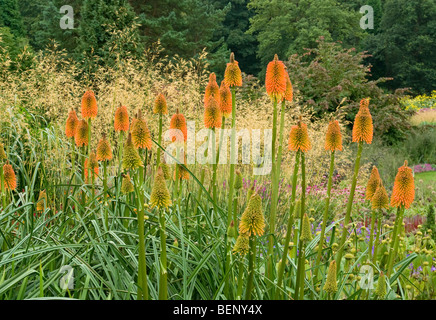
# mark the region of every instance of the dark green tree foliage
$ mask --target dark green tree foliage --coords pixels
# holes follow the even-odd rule
[[[215,35],[216,39],[224,38],[226,44],[230,51],[234,52],[236,60],[238,61],[242,71],[248,74],[256,74],[261,70],[261,66],[256,56],[256,52],[258,44],[256,37],[247,33],[249,26],[249,19],[254,15],[253,11],[248,9],[247,6],[248,0],[219,0],[215,2],[221,8],[225,8],[229,5],[229,9],[222,24],[223,26]]]
[[[401,108],[399,100],[403,95],[403,90],[398,90],[394,93],[386,93],[378,86],[389,79],[383,78],[369,81],[367,78],[370,72],[370,67],[363,65],[363,59],[367,56],[362,52],[357,52],[354,48],[344,49],[340,44],[320,40],[316,49],[308,49],[303,55],[293,54],[286,63],[294,89],[300,93],[302,98],[301,104],[311,107],[315,117],[322,117],[337,110],[339,104],[344,99],[342,111],[350,124],[350,129],[359,108],[359,103],[362,98],[370,97],[370,110],[373,117],[376,136],[384,137],[385,142],[392,143],[405,137],[410,128],[408,120],[408,114]]]
[[[163,53],[172,57],[175,55],[185,58],[190,58],[194,57],[200,53],[206,48],[208,52],[212,53],[209,59],[213,66],[223,68],[228,59],[229,52],[224,43],[224,38],[212,40],[214,33],[220,29],[227,9],[217,9],[209,0],[155,0],[147,1],[131,0],[130,2],[139,16],[141,34],[145,42],[146,46],[150,46],[159,40],[164,49]]]
[[[374,56],[370,61],[376,68],[378,76],[382,75],[395,78],[387,84],[390,89],[401,87],[411,87],[415,93],[428,93],[436,87],[436,18],[436,0],[385,0],[384,12],[379,31],[375,36],[368,38],[366,45],[368,51]]]
[[[17,0],[0,0],[0,26],[8,27],[13,35],[17,37],[23,37],[25,34],[25,32],[22,18],[20,14]]]
[[[287,59],[291,54],[304,52],[305,48],[312,48],[316,46],[316,41],[321,35],[327,40],[341,40],[346,46],[355,45],[364,37],[365,33],[359,26],[361,15],[358,11],[351,9],[335,0],[292,0],[288,1],[276,0],[251,0],[247,6],[256,12],[254,17],[250,19],[251,24],[249,32],[255,35],[259,42],[258,57],[261,61],[264,71],[268,62],[272,60],[276,52],[281,60]]]
[[[143,49],[140,42],[137,22],[135,13],[127,0],[84,0],[82,6],[80,23],[78,32],[79,36],[79,42],[77,47],[77,51],[82,59],[85,68],[93,67],[88,63],[93,63],[97,60],[102,64],[106,63],[111,64],[116,60],[128,57],[137,57],[142,53]]]

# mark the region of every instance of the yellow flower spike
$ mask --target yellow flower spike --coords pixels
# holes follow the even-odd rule
[[[97,160],[100,161],[108,161],[112,159],[113,157],[112,150],[109,142],[107,139],[105,134],[103,132],[102,138],[99,142],[97,148],[97,154],[96,152]]]
[[[386,295],[387,291],[386,290],[386,283],[385,276],[382,271],[378,280],[377,287],[374,293],[379,299],[383,299]]]
[[[129,174],[125,174],[127,175],[123,175],[122,183],[121,187],[121,191],[123,194],[127,194],[133,192],[134,190],[134,186],[132,182]]]
[[[160,165],[159,165],[163,172],[165,180],[166,180],[170,179],[171,175],[170,173],[170,169],[168,165],[165,161],[164,158],[163,159],[160,163]]]
[[[74,138],[78,127],[79,121],[79,120],[74,109],[72,107],[69,112],[68,117],[66,121],[65,133],[68,138]]]
[[[286,86],[287,82],[286,75],[287,74],[284,63],[278,59],[277,53],[272,61],[268,64],[266,72],[265,84],[267,93],[272,100],[280,101],[284,98],[286,90]]]
[[[228,117],[232,114],[232,98],[230,88],[225,84],[225,80],[221,82],[220,91],[220,101],[219,99],[220,105],[220,110],[223,116],[227,118]]]
[[[115,113],[114,124],[114,128],[116,132],[121,131],[127,132],[129,129],[129,116],[128,111],[126,106],[124,106],[120,105],[117,109]]]
[[[4,180],[4,184],[5,188],[11,190],[15,190],[17,187],[17,181],[15,173],[12,166],[8,163],[6,163],[3,167]]]
[[[162,114],[164,115],[168,114],[168,110],[167,103],[165,97],[161,92],[156,98],[154,103],[154,107],[153,112],[156,114]]]
[[[234,53],[232,52],[230,56],[230,62],[228,63],[227,64],[224,76],[224,80],[228,87],[242,86],[242,74],[237,62],[234,58]]]
[[[381,182],[381,178],[380,177],[379,172],[376,166],[373,166],[366,188],[366,198],[367,200],[371,200],[377,188]]]
[[[151,150],[152,146],[152,143],[151,134],[146,122],[143,118],[142,120],[142,113],[139,109],[136,120],[132,126],[132,132],[131,130],[132,137],[132,141],[136,148],[146,149]]]
[[[135,169],[139,167],[143,167],[143,164],[141,159],[136,148],[133,145],[131,133],[129,133],[128,138],[124,147],[123,158],[122,165],[125,170]]]
[[[255,192],[251,197],[245,210],[242,215],[241,220],[239,226],[239,230],[240,234],[247,234],[247,236],[255,235],[259,236],[263,235],[265,226],[265,221],[262,210],[262,200],[260,196]]]
[[[363,141],[368,144],[372,144],[373,134],[373,124],[372,117],[368,108],[369,104],[369,98],[361,100],[360,104],[360,108],[357,114],[353,125],[352,138],[352,142],[359,142]]]
[[[89,133],[88,128],[88,123],[86,122],[87,121],[83,119],[79,121],[75,135],[75,140],[76,146],[80,147],[89,145],[88,144],[88,137]]]
[[[233,251],[235,253],[237,253],[241,255],[241,256],[245,256],[249,251],[249,236],[241,233],[238,237],[234,246]]]
[[[394,207],[404,206],[406,209],[410,208],[410,205],[414,202],[415,192],[414,180],[413,176],[412,169],[407,166],[408,164],[406,160],[403,166],[399,168],[395,179],[394,184],[393,190],[391,198],[391,206]]]
[[[310,221],[310,220],[307,214],[305,213],[303,217],[303,219],[302,224],[303,222],[302,228],[302,232],[300,238],[301,241],[306,242],[311,241],[313,237],[312,236]]]
[[[387,209],[389,206],[389,200],[388,195],[384,187],[381,182],[380,183],[372,197],[372,208],[373,210],[385,208]]]
[[[334,259],[330,264],[328,270],[327,278],[325,284],[323,288],[323,290],[331,294],[333,294],[337,292],[338,291],[336,275],[336,262]]]
[[[47,205],[47,195],[45,190],[41,190],[43,191],[40,191],[39,196],[36,207],[36,210],[39,212],[44,211],[44,209]]]
[[[302,152],[306,152],[310,150],[312,146],[311,147],[311,142],[308,134],[307,127],[304,123],[303,124],[300,119],[297,125],[292,126],[291,129],[288,142],[288,146],[289,150],[293,151],[297,151],[301,150]]]
[[[154,180],[154,182],[152,190],[150,197],[150,205],[152,208],[157,207],[160,209],[163,208],[167,208],[171,205],[171,201],[170,194],[166,185],[166,180],[165,182],[164,174],[161,168],[159,168]]]
[[[87,90],[82,97],[81,107],[82,117],[86,119],[91,118],[91,119],[96,117],[97,115],[97,103],[96,99],[92,90]]]
[[[329,123],[326,135],[325,146],[325,150],[330,151],[342,151],[342,137],[340,129],[339,122],[336,120],[331,120]]]
[[[204,124],[206,128],[220,128],[222,123],[222,118],[221,111],[219,107],[219,103],[214,97],[210,97],[209,101],[208,102],[204,111]]]

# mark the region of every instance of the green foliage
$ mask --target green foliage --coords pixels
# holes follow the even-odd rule
[[[416,164],[425,163],[429,163],[431,164],[436,163],[436,127],[428,125],[429,126],[423,126],[415,127],[411,133],[405,141],[403,145],[405,152],[409,157],[411,162]]]
[[[272,0],[268,1],[262,0],[251,0],[248,5],[257,14],[250,19],[251,23],[249,33],[256,35],[259,44],[258,55],[264,71],[267,63],[273,59],[274,54],[278,54],[279,58],[284,59],[295,53],[303,53],[306,48],[313,48],[316,44],[317,39],[322,36],[327,40],[342,41],[346,46],[355,45],[364,37],[365,33],[360,27],[358,22],[360,18],[359,12],[350,9],[334,0],[304,0],[288,1]]]
[[[12,33],[17,37],[24,37],[24,28],[22,18],[20,14],[17,0],[0,0],[0,9],[1,7],[0,16],[0,27],[9,27]]]
[[[429,204],[426,219],[425,227],[428,231],[428,229],[432,230],[432,237],[435,241],[436,239],[436,231],[435,212],[435,205],[433,204]]]
[[[389,88],[410,87],[417,93],[431,92],[436,86],[436,61],[433,56],[436,49],[436,26],[434,19],[436,12],[436,0],[386,0],[384,8],[384,13],[379,31],[376,35],[369,37],[366,43],[366,48],[375,56],[369,61],[376,66],[376,75],[393,76],[393,81],[387,84]]]
[[[314,49],[307,49],[303,55],[293,54],[286,63],[288,67],[290,78],[295,88],[301,94],[302,102],[313,110],[315,117],[322,117],[337,110],[338,105],[342,102],[341,112],[345,112],[345,119],[350,121],[350,129],[358,110],[360,99],[370,97],[370,109],[376,129],[375,135],[383,138],[385,142],[392,144],[405,138],[410,128],[408,121],[409,112],[404,111],[399,101],[403,96],[404,90],[398,90],[393,93],[386,93],[379,85],[389,79],[383,78],[375,80],[366,79],[370,74],[370,67],[363,65],[363,59],[368,56],[362,52],[356,52],[355,48],[345,49],[338,43],[328,42],[322,39],[318,41],[318,47]]]
[[[17,37],[11,33],[10,29],[6,27],[0,27],[0,71],[12,70],[21,71],[26,70],[32,66],[33,60],[34,55],[33,50],[29,47],[26,39],[22,37]],[[6,76],[6,73],[2,73],[2,75]]]
[[[222,37],[212,41],[213,36],[217,30],[221,29],[223,20],[228,9],[228,7],[221,9],[217,9],[211,1],[205,0],[169,0],[164,3],[158,0],[148,1],[134,1],[130,2],[139,16],[140,30],[143,40],[148,47],[159,41],[164,49],[163,53],[172,57],[176,55],[186,59],[196,57],[205,49],[211,53],[209,61],[214,68],[219,68],[223,69],[228,59],[229,53]]]

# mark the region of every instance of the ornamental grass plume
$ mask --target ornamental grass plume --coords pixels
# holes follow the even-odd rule
[[[81,106],[82,117],[85,119],[94,118],[97,116],[97,102],[93,91],[91,90],[87,90],[82,97]]]
[[[308,242],[312,240],[313,239],[311,229],[310,221],[308,216],[307,213],[305,213],[303,219],[302,224],[303,222],[302,228],[302,232],[300,238],[300,240],[304,242]]]
[[[128,173],[124,175],[123,176],[121,187],[121,191],[123,194],[127,194],[133,192],[134,190],[134,186],[131,180],[129,173]]]
[[[277,53],[272,61],[268,64],[266,72],[265,84],[267,93],[273,101],[280,101],[284,98],[286,90],[286,86],[287,82],[286,75],[287,74],[284,63],[278,59]]]
[[[161,92],[156,98],[154,104],[153,113],[156,114],[160,114],[164,115],[168,114],[168,110],[167,103],[165,97]]]
[[[360,103],[360,107],[355,119],[352,132],[352,142],[360,142],[362,141],[368,144],[372,144],[373,134],[373,124],[372,117],[369,110],[369,98],[365,98],[367,99],[362,99]]]
[[[206,108],[209,103],[211,97],[215,98],[219,103],[220,99],[220,89],[217,83],[215,73],[212,72],[209,77],[209,81],[207,85],[205,90],[204,101],[204,105]]]
[[[381,182],[381,180],[376,190],[373,195],[371,200],[372,206],[372,210],[382,209],[386,209],[389,208],[389,198],[385,188]]]
[[[394,184],[393,190],[391,198],[391,207],[397,207],[404,206],[406,210],[411,207],[409,206],[413,203],[415,195],[414,179],[412,169],[408,166],[407,159],[403,166],[399,168],[395,179]]]
[[[86,120],[83,119],[79,121],[79,122],[75,136],[75,142],[78,147],[88,146],[88,142],[89,134],[88,124]]]
[[[114,123],[114,130],[117,132],[128,132],[129,128],[129,116],[127,108],[128,107],[120,105],[116,110],[115,112]]]
[[[38,200],[36,206],[36,210],[39,212],[43,212],[47,206],[47,195],[45,190],[41,190],[43,191],[40,191]]]
[[[7,159],[6,153],[4,147],[3,143],[0,142],[0,163],[5,160]]]
[[[79,124],[79,120],[74,109],[72,108],[71,108],[68,115],[66,122],[65,131],[66,136],[69,138],[74,138],[76,134],[77,129]]]
[[[15,173],[12,166],[7,162],[3,167],[3,171],[4,185],[6,190],[16,190],[17,186],[17,181]]]
[[[132,139],[132,135],[133,134],[129,133],[128,138],[124,147],[123,153],[123,157],[122,166],[124,170],[130,170],[135,169],[139,167],[143,167],[143,164],[137,150],[133,144]]]
[[[265,226],[265,221],[262,210],[262,200],[260,196],[255,192],[251,197],[248,203],[247,207],[243,213],[241,219],[239,226],[239,230],[240,234],[245,234],[248,236],[255,235],[259,236],[263,235]]]
[[[113,157],[112,150],[109,142],[106,137],[106,134],[103,133],[102,138],[99,142],[97,146],[96,156],[98,161],[108,161],[112,159]]]
[[[242,74],[237,62],[234,58],[234,53],[232,52],[230,56],[230,61],[231,62],[227,63],[226,69],[224,75],[224,80],[228,87],[231,87],[242,86]]]
[[[308,133],[306,124],[302,123],[300,119],[297,125],[292,126],[291,129],[288,142],[288,146],[289,150],[293,151],[297,151],[301,150],[302,152],[306,152],[310,150],[312,146],[311,147],[311,142]]]
[[[152,143],[151,134],[146,122],[143,118],[142,120],[142,113],[140,109],[137,114],[137,118],[136,119],[132,124],[131,134],[132,136],[132,141],[134,145],[136,148],[145,149],[151,150],[152,146]]]
[[[240,233],[233,248],[233,252],[238,254],[241,256],[245,256],[249,251],[249,236],[246,234],[242,234]]]
[[[175,114],[172,117],[170,121],[170,136],[172,136],[172,142],[174,142],[177,140],[181,140],[178,138],[177,131],[175,130],[180,130],[183,134],[183,138],[186,143],[187,139],[187,127],[186,120],[183,114],[179,113],[179,109],[177,109]]]
[[[331,120],[329,123],[327,130],[325,144],[325,150],[330,151],[342,151],[342,135],[340,129],[339,122],[336,120]]]
[[[383,300],[387,293],[386,288],[386,283],[385,276],[383,272],[381,272],[378,280],[376,289],[374,293],[376,297]]]
[[[376,166],[373,166],[366,188],[366,200],[371,200],[378,187],[381,182],[381,180],[379,172]]]
[[[236,190],[240,190],[242,188],[243,184],[243,180],[241,172],[238,170],[235,171],[236,175],[235,179],[234,188]]]
[[[161,168],[159,168],[155,177],[150,198],[150,204],[151,208],[156,207],[160,209],[164,208],[164,209],[168,208],[171,204],[171,200],[169,191],[167,187],[163,171]]]
[[[231,92],[229,86],[226,85],[225,81],[222,81],[221,84],[219,91],[220,89],[220,97],[219,101],[220,105],[220,110],[222,114],[222,116],[226,118],[230,116],[232,113],[232,97]]]
[[[205,108],[204,113],[204,124],[206,128],[217,128],[221,127],[222,122],[222,118],[221,111],[219,106],[219,102],[212,96],[211,96]]]
[[[325,291],[329,294],[333,294],[337,292],[338,291],[336,275],[337,271],[336,262],[334,259],[330,264],[328,270],[327,278],[324,286],[323,289]]]

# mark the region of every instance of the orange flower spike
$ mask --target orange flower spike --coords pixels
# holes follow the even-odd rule
[[[302,152],[306,152],[310,150],[311,148],[311,142],[308,134],[307,127],[303,122],[302,124],[301,119],[298,124],[299,125],[293,125],[291,129],[289,138],[288,143],[289,150],[293,151],[297,151],[301,150]]]
[[[82,98],[81,105],[81,107],[82,117],[86,119],[91,118],[91,119],[96,117],[97,115],[97,102],[94,94],[92,90],[87,90],[89,91],[86,91]]]
[[[151,150],[152,146],[152,142],[151,135],[150,131],[144,119],[142,119],[142,113],[140,109],[137,116],[136,121],[132,122],[132,141],[136,148],[139,148]]]
[[[367,185],[366,190],[366,200],[371,200],[379,185],[380,183],[381,185],[381,179],[379,173],[379,172],[376,166],[373,166]]]
[[[287,82],[286,75],[287,74],[284,63],[278,59],[277,53],[272,61],[270,62],[267,67],[265,83],[267,93],[272,100],[280,101],[284,98],[286,90],[286,86]]]
[[[391,207],[398,207],[403,206],[407,209],[411,207],[409,206],[414,202],[415,192],[414,180],[413,176],[412,169],[407,166],[408,164],[406,160],[403,166],[399,168],[395,179],[394,184],[393,190],[391,198]]]
[[[221,112],[224,117],[228,117],[231,115],[232,111],[232,98],[231,94],[230,89],[226,84],[225,81],[221,81],[220,92],[220,108]]]
[[[217,128],[221,127],[222,121],[222,117],[221,112],[219,107],[219,103],[214,97],[210,97],[210,98],[206,107],[204,111],[204,124],[206,128]]]
[[[178,179],[181,180],[189,180],[190,175],[188,171],[184,168],[186,167],[187,167],[186,156],[185,154],[184,161],[184,167],[182,165],[176,164],[178,167]],[[176,179],[176,169],[173,176],[174,180]]]
[[[80,120],[76,131],[75,138],[75,142],[78,147],[87,146],[88,144],[88,133],[89,135],[88,128],[88,123],[86,122],[87,121],[83,119],[81,120]]]
[[[154,106],[153,112],[156,114],[168,114],[168,109],[166,100],[163,94],[161,92],[157,97],[155,101]]]
[[[93,171],[93,177],[95,178],[98,176],[99,172],[98,162],[96,158],[96,156],[94,152],[91,152],[90,156],[89,157],[89,162],[88,159],[85,159],[84,167],[85,171],[85,178],[87,181],[88,177],[88,164],[89,166],[89,170],[90,168],[92,173]]]
[[[15,173],[12,166],[8,163],[6,163],[3,167],[4,180],[4,184],[5,188],[11,190],[15,190],[17,187],[17,181]]]
[[[74,138],[76,133],[79,122],[79,120],[74,109],[72,107],[69,112],[68,117],[66,123],[65,132],[67,137],[70,138]]]
[[[109,142],[107,139],[105,134],[103,134],[102,138],[99,142],[97,146],[97,150],[96,154],[98,162],[99,161],[108,161],[112,159],[113,157],[113,155],[111,147]]]
[[[117,109],[115,113],[114,126],[114,128],[116,132],[121,131],[127,132],[129,129],[129,116],[128,111],[126,106],[124,106],[120,105]]]
[[[373,124],[372,117],[368,108],[369,104],[369,98],[361,100],[360,104],[360,108],[356,116],[355,121],[353,126],[352,137],[352,142],[359,142],[363,141],[368,144],[372,144],[373,134]]]
[[[242,86],[242,74],[237,62],[234,58],[234,53],[232,52],[230,56],[230,62],[228,63],[227,64],[224,76],[224,80],[227,86],[229,87]]]
[[[286,87],[284,97],[285,100],[292,102],[293,98],[293,87],[288,73],[286,71]]]
[[[183,114],[179,113],[179,110],[177,109],[175,114],[172,117],[170,121],[170,130],[180,130],[183,134],[183,138],[186,143],[187,139],[187,127],[186,120]],[[177,132],[172,131],[171,136],[172,136],[172,140],[174,143],[177,139]]]
[[[210,97],[214,97],[219,103],[220,95],[220,89],[217,83],[215,73],[211,73],[209,77],[209,81],[207,85],[205,90],[204,101],[204,105],[207,106],[207,104],[209,101]]]
[[[389,206],[389,198],[387,193],[384,187],[380,181],[380,183],[375,192],[371,200],[373,210],[386,208],[386,210]]]
[[[342,151],[342,137],[340,129],[339,122],[336,120],[332,120],[329,124],[327,130],[325,144],[325,150],[334,152],[335,150]]]

